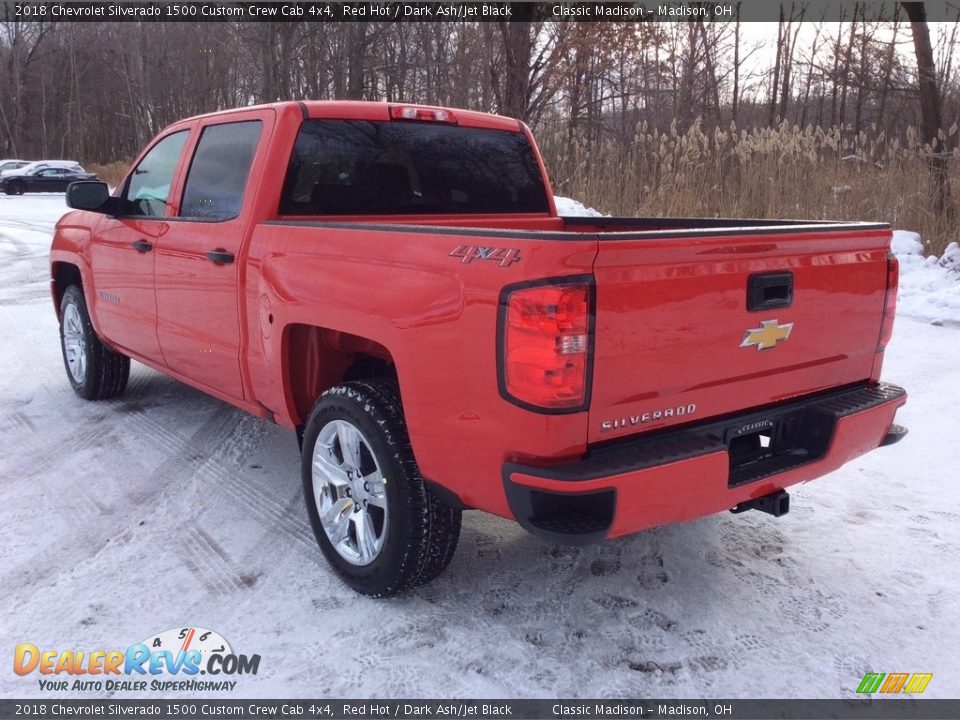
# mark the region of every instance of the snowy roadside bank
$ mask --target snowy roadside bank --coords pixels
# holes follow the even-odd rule
[[[894,232],[892,248],[900,264],[900,283],[897,314],[932,321],[935,325],[944,322],[960,323],[960,248],[956,242],[950,244],[942,257],[923,256],[924,248],[919,235],[913,232],[899,230]]]

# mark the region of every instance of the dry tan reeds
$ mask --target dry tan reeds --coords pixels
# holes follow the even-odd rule
[[[898,228],[921,232],[930,253],[939,254],[958,234],[946,214],[935,212],[934,179],[926,160],[931,149],[918,144],[916,132],[908,132],[905,142],[880,134],[854,136],[848,128],[801,128],[786,124],[773,128],[740,129],[735,126],[705,130],[699,121],[682,133],[674,126],[660,132],[639,124],[631,138],[605,136],[590,147],[578,142],[569,143],[563,126],[541,128],[537,134],[558,194],[568,195],[612,215],[715,217],[790,218],[884,221]],[[956,150],[947,161],[953,206],[960,208],[960,155]],[[952,138],[958,130],[952,126],[943,136]]]

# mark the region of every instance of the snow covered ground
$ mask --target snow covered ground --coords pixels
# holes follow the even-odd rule
[[[62,196],[0,197],[0,524],[4,528],[0,554],[0,650],[8,656],[0,671],[0,696],[41,697],[36,674],[19,678],[8,663],[15,644],[29,642],[48,649],[120,649],[166,629],[195,624],[219,631],[239,653],[262,655],[259,675],[240,678],[232,697],[575,697],[851,697],[865,672],[934,672],[925,697],[960,696],[960,501],[957,464],[960,328],[932,325],[924,312],[922,283],[935,272],[929,262],[907,255],[901,284],[906,302],[886,357],[885,376],[909,388],[911,400],[897,417],[912,433],[898,446],[877,451],[795,492],[790,514],[778,520],[758,513],[715,516],[594,547],[571,549],[543,544],[508,521],[467,512],[460,546],[449,570],[433,584],[393,601],[373,601],[356,596],[330,575],[315,544],[302,506],[296,438],[136,364],[127,393],[115,402],[87,403],[75,397],[65,379],[46,279],[46,257],[53,223],[64,209]]]
[[[938,324],[944,322],[960,323],[960,248],[956,242],[950,244],[941,258],[924,256],[919,234],[906,231],[895,231],[892,247],[900,262],[901,284],[898,299],[898,314],[926,319]]]
[[[555,196],[555,204],[559,215],[568,217],[573,216],[603,216],[600,212],[591,207],[588,207],[576,200],[561,196]]]

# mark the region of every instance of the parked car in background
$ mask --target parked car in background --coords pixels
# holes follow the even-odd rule
[[[15,169],[16,171],[27,172],[37,169],[53,167],[72,169],[78,169],[82,170],[81,164],[74,160],[38,160],[34,161],[12,161],[24,163],[20,167]],[[3,172],[6,174],[15,170],[8,170]]]
[[[18,169],[28,165],[31,161],[14,159],[2,159],[0,162],[0,174]]]
[[[95,174],[86,172],[78,163],[71,161],[39,161],[28,164],[21,168],[0,175],[0,190],[9,195],[21,195],[26,192],[64,192],[70,183],[79,180],[98,180]]]

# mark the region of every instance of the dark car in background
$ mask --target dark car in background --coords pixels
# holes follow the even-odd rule
[[[80,164],[61,161],[39,161],[27,165],[11,172],[6,172],[0,175],[0,190],[9,195],[21,195],[27,192],[65,192],[68,185],[72,182],[80,180],[98,180],[95,174],[86,172]]]

